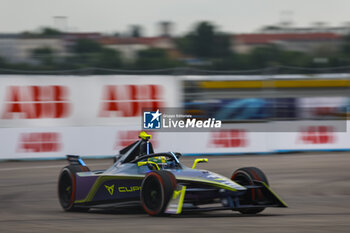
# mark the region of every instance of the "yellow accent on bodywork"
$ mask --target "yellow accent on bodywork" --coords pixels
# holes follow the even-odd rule
[[[288,207],[288,206],[276,193],[272,191],[268,185],[264,182],[261,182],[265,187],[266,188],[273,194],[284,207]]]
[[[174,190],[173,195],[173,197],[171,198],[176,199],[178,195],[180,195],[182,190],[176,191],[178,190]]]
[[[219,182],[212,181],[204,179],[193,178],[183,177],[177,176],[177,180],[182,181],[191,181],[198,182],[211,185],[216,187],[221,188],[232,191],[236,191],[238,190],[232,187]],[[242,188],[246,189],[245,187],[241,186]]]
[[[181,192],[180,190],[181,194],[177,210],[177,214],[180,214],[182,211],[182,209],[184,201],[186,189],[186,186],[183,186]]]
[[[144,131],[142,131],[141,133],[140,131],[139,138],[145,139],[143,140],[151,139],[152,137],[153,136],[148,134]]]
[[[221,178],[215,178],[217,179],[213,179],[216,180],[225,180]]]
[[[158,169],[156,170],[160,170],[160,169],[157,163],[150,161],[141,161],[143,162],[138,162],[138,166],[143,166],[149,164],[153,165]]]
[[[198,158],[200,159],[196,159],[193,164],[192,169],[196,169],[195,168],[198,162],[199,163],[205,163],[203,162],[207,163],[208,161],[208,159],[206,158]]]

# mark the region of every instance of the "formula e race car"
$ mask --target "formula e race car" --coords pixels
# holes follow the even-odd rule
[[[129,204],[141,204],[144,210],[150,215],[179,214],[186,211],[201,211],[220,210],[224,209],[238,211],[244,214],[255,214],[261,212],[267,207],[287,207],[286,203],[279,198],[270,188],[266,177],[262,171],[254,167],[241,168],[235,171],[230,179],[209,171],[196,169],[196,163],[207,162],[207,159],[196,159],[191,169],[183,165],[178,161],[182,154],[172,152],[154,153],[150,140],[151,136],[142,131],[138,140],[120,151],[120,155],[116,155],[114,164],[106,170],[91,171],[79,156],[73,155],[66,155],[70,164],[62,169],[58,181],[58,194],[60,203],[65,211],[82,211],[97,207],[115,206]]]

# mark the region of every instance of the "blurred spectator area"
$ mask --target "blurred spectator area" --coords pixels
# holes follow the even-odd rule
[[[350,104],[349,87],[350,89],[350,75],[346,74],[327,74],[323,75],[291,75],[259,76],[187,76],[184,83],[185,87],[184,106],[186,113],[191,114],[199,118],[212,118],[219,119],[225,122],[259,121],[278,120],[327,120],[343,119],[348,116],[348,111]]]

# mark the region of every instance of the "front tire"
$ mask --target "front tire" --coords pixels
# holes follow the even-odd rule
[[[231,180],[232,180],[239,184],[243,186],[250,185],[254,185],[254,180],[260,181],[266,183],[268,186],[268,181],[265,175],[259,168],[253,167],[244,167],[246,168],[241,168],[236,170],[233,174],[231,178]],[[250,189],[246,194],[241,197],[240,202],[243,204],[253,204],[264,199],[263,192],[262,194],[261,190],[255,189]],[[243,214],[256,214],[261,212],[266,208],[260,207],[256,208],[252,208],[240,209],[239,212]]]
[[[166,208],[171,198],[176,187],[176,180],[175,176],[171,173],[167,171],[152,171],[147,174],[144,179],[141,186],[141,190],[140,197],[142,205],[146,213],[152,216],[156,216],[163,215]]]

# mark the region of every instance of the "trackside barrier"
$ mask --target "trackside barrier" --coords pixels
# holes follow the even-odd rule
[[[308,128],[303,128],[298,132],[250,132],[241,127],[234,129],[212,132],[178,133],[151,132],[153,136],[152,141],[155,151],[176,151],[190,155],[224,155],[233,154],[286,152],[291,151],[349,150],[350,133],[350,129],[345,132],[334,132],[330,126],[324,125],[317,126],[313,125]],[[99,127],[61,127],[29,128],[2,128],[0,131],[0,137],[3,145],[0,150],[0,159],[64,158],[65,154],[77,154],[89,157],[97,157],[103,155],[116,155],[120,149],[135,141],[140,130],[139,127],[120,126],[114,127]]]
[[[0,153],[0,160],[13,159],[37,159],[64,158],[65,154],[78,154],[84,156],[116,155],[120,149],[135,141],[140,130],[141,120],[140,107],[180,107],[182,102],[182,89],[181,78],[173,76],[158,76],[114,75],[81,77],[77,76],[8,75],[0,77],[0,138],[1,142]],[[203,154],[214,155],[254,153],[269,153],[289,151],[328,150],[349,150],[350,130],[346,121],[343,129],[339,129],[336,123],[329,121],[318,121],[308,122],[284,121],[280,123],[235,124],[226,129],[213,132],[170,133],[160,132],[154,132],[152,141],[155,151],[176,151],[191,155]],[[281,130],[280,126],[298,123],[293,130]]]

